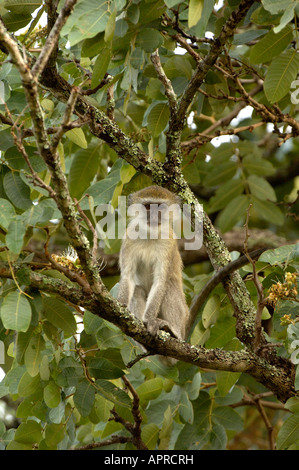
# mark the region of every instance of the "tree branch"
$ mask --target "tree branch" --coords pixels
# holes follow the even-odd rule
[[[93,262],[88,240],[81,230],[78,222],[76,216],[75,206],[70,196],[67,183],[66,177],[61,167],[58,152],[52,152],[50,144],[43,120],[43,116],[38,97],[37,83],[26,63],[25,63],[16,43],[5,30],[4,26],[0,22],[0,41],[4,42],[14,62],[18,69],[21,76],[28,105],[29,105],[37,146],[40,154],[50,170],[56,195],[56,203],[63,216],[65,226],[73,246],[77,252],[81,265],[94,292],[100,292],[105,289],[100,279],[97,265]]]
[[[149,333],[143,323],[134,316],[128,309],[121,305],[107,292],[96,295],[92,292],[87,296],[85,292],[80,286],[68,283],[58,279],[48,277],[38,272],[29,271],[30,287],[62,297],[66,301],[84,308],[119,327],[124,334],[130,336],[156,354],[172,357],[197,366],[214,370],[224,370],[234,372],[245,372],[251,375],[258,381],[262,383],[272,391],[283,402],[296,394],[294,387],[294,380],[295,368],[291,362],[283,358],[278,357],[272,353],[271,362],[267,363],[263,357],[246,348],[240,351],[228,351],[221,349],[206,349],[202,347],[198,347],[172,337],[168,333],[161,331],[155,337]],[[0,262],[0,277],[7,278],[12,278],[12,271],[6,262]],[[24,268],[24,263],[12,265],[15,277],[19,269]]]
[[[74,6],[77,2],[77,0],[66,0],[61,10],[53,27],[50,32],[43,48],[31,71],[33,79],[37,80],[39,75],[41,74],[45,67],[47,63],[49,58],[57,44],[59,39],[59,35],[62,28],[66,22],[72,11]]]

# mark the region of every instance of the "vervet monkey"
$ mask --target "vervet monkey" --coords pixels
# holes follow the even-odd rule
[[[182,274],[182,262],[172,225],[174,218],[171,211],[172,206],[179,207],[179,197],[164,188],[156,186],[150,186],[130,195],[128,203],[128,213],[131,217],[127,229],[125,238],[122,243],[119,260],[121,275],[118,298],[119,302],[125,304],[136,317],[144,322],[149,332],[155,334],[161,329],[165,330],[178,339],[186,339],[189,312],[183,289]]]

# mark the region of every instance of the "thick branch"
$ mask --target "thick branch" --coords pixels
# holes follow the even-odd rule
[[[48,277],[40,273],[30,271],[30,285],[34,288],[59,296],[71,303],[78,305],[101,317],[117,326],[127,335],[133,338],[155,354],[169,356],[197,366],[203,368],[236,372],[244,372],[248,373],[276,394],[282,402],[295,395],[294,384],[294,366],[287,360],[273,355],[271,363],[246,348],[238,352],[219,349],[207,349],[191,345],[186,342],[173,338],[168,333],[161,331],[157,336],[152,336],[147,330],[143,323],[121,305],[107,292],[97,296],[92,293],[87,297],[82,288],[77,285],[72,285],[61,280]],[[0,277],[7,278],[12,278],[12,271],[7,263],[0,262]],[[14,275],[25,266],[21,265],[14,265]]]
[[[82,267],[91,286],[94,292],[100,292],[104,287],[100,279],[97,265],[93,263],[92,256],[88,240],[83,233],[77,220],[75,206],[70,196],[67,183],[66,177],[61,167],[59,155],[56,151],[52,151],[44,123],[42,110],[39,102],[38,95],[37,83],[26,63],[25,63],[16,43],[5,30],[4,26],[0,22],[0,41],[4,41],[9,52],[20,73],[26,97],[30,110],[34,132],[39,152],[50,170],[56,195],[55,199],[58,207],[63,215],[64,224],[73,246],[77,251]]]

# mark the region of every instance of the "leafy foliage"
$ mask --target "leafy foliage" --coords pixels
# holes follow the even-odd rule
[[[32,115],[27,105],[22,81],[16,66],[3,50],[0,55],[0,152],[0,259],[9,269],[1,271],[0,340],[5,346],[4,377],[0,385],[0,398],[12,398],[5,411],[15,410],[16,425],[5,418],[0,424],[0,449],[67,449],[92,444],[111,448],[132,449],[138,448],[130,430],[134,426],[146,448],[186,450],[240,448],[269,448],[275,439],[278,449],[298,449],[299,406],[297,396],[288,399],[284,406],[265,386],[244,373],[227,370],[202,370],[184,361],[168,368],[155,356],[146,357],[131,365],[141,351],[139,345],[117,327],[76,302],[76,290],[71,301],[64,299],[58,287],[73,287],[72,276],[83,274],[79,261],[66,253],[69,243],[61,212],[47,188],[53,188],[53,176],[41,156],[32,129]],[[219,231],[227,235],[242,230],[250,206],[249,228],[258,232],[262,246],[275,247],[274,234],[290,244],[264,252],[255,264],[267,303],[262,316],[266,337],[279,356],[296,364],[295,391],[299,391],[298,346],[298,279],[299,265],[298,232],[298,103],[293,100],[291,87],[299,72],[297,21],[299,13],[298,1],[287,0],[254,2],[236,31],[228,38],[215,66],[210,68],[189,107],[181,138],[183,175]],[[56,62],[57,72],[70,86],[81,88],[90,107],[107,114],[138,148],[158,162],[164,162],[171,111],[165,90],[151,60],[151,53],[158,48],[162,66],[178,100],[184,100],[187,87],[197,70],[198,62],[208,55],[212,36],[217,37],[226,21],[241,2],[233,0],[218,3],[205,0],[92,1],[79,0],[60,34]],[[76,214],[83,231],[93,245],[93,234],[83,213],[94,226],[103,215],[96,212],[97,205],[110,203],[118,211],[118,196],[126,195],[152,183],[147,173],[131,165],[117,153],[108,138],[99,139],[89,122],[74,123],[78,116],[72,113],[70,128],[65,130],[57,147],[60,167],[66,177],[71,197],[79,201],[81,212]],[[222,285],[218,285],[200,310],[190,336],[191,344],[237,352],[246,347],[238,337],[233,309]],[[45,28],[38,25],[50,2],[5,0],[0,7],[1,17],[9,32],[13,32],[34,61],[48,36]],[[67,111],[65,100],[48,87],[40,87],[39,92],[44,121],[51,139],[57,135]],[[210,265],[193,260],[183,274],[189,305],[210,276]],[[112,263],[120,247],[120,240],[101,233],[100,256]],[[259,305],[258,292],[252,278],[253,265],[249,264],[240,270],[254,304]],[[107,263],[101,274],[106,286],[114,294],[119,273]],[[32,284],[32,272],[45,276],[48,289],[40,289]],[[242,249],[231,244],[230,250],[236,258]],[[46,252],[57,254],[56,263],[50,263]],[[251,107],[247,114],[240,113],[246,105]],[[136,412],[136,395],[138,399],[140,417]],[[290,284],[286,272],[294,275]],[[60,1],[58,13],[66,2]],[[264,410],[273,427],[264,417]]]

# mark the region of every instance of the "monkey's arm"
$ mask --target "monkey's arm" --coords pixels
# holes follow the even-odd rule
[[[197,314],[199,310],[215,287],[221,282],[230,274],[235,271],[245,266],[250,262],[246,255],[244,255],[229,263],[217,272],[214,275],[206,284],[202,290],[194,298],[191,303],[190,308],[190,327],[192,326],[195,320]],[[250,257],[254,260],[259,258],[258,257],[269,248],[261,248],[249,253]]]
[[[120,281],[117,299],[119,302],[127,306],[129,306],[134,290],[134,285],[130,279],[124,276],[123,276]]]

